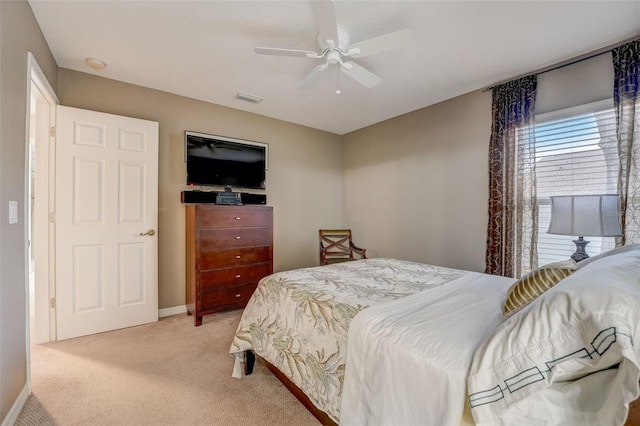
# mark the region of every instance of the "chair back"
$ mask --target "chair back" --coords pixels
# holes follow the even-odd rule
[[[319,229],[320,249],[320,263],[322,265],[353,260],[361,258],[366,259],[366,250],[355,245],[352,240],[352,234],[350,229]],[[358,255],[358,257],[354,257],[354,253]]]
[[[353,259],[353,254],[351,249],[352,235],[350,229],[326,230],[319,230],[320,243],[321,247],[324,251],[326,259]]]

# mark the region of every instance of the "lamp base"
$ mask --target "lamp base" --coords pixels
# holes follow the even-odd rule
[[[581,235],[577,240],[573,240],[576,246],[576,250],[571,257],[573,259],[577,262],[579,262],[588,258],[590,256],[586,253],[585,248],[588,243],[589,245],[589,241],[585,240]]]

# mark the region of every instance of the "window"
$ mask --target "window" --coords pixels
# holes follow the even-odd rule
[[[549,196],[560,195],[613,194],[617,193],[618,163],[615,120],[612,101],[608,100],[563,110],[547,113],[536,117],[535,137],[536,141],[536,162],[537,198],[539,209],[538,264],[542,265],[567,258],[576,250],[572,241],[578,236],[568,236],[547,234],[551,213]],[[586,249],[591,256],[613,248],[615,244],[615,238],[584,237],[591,242]]]

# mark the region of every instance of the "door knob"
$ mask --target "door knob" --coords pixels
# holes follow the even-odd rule
[[[155,235],[155,230],[151,229],[149,229],[149,230],[143,233],[139,233],[140,236],[151,236]]]

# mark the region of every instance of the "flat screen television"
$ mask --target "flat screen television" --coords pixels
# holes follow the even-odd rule
[[[198,186],[217,186],[258,189],[266,189],[266,173],[268,158],[268,145],[264,143],[242,140],[220,136],[210,135],[189,131],[185,131],[185,154],[187,177],[187,184]]]

